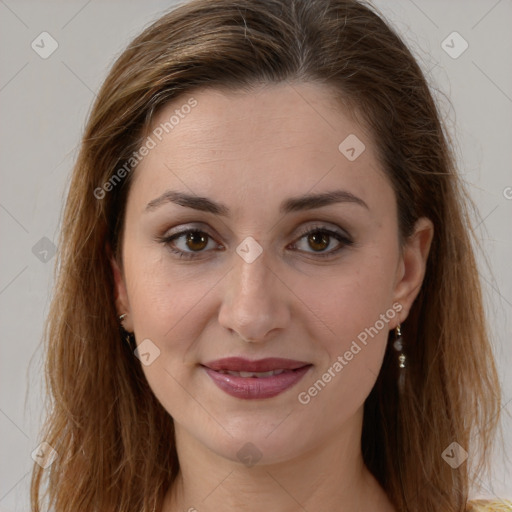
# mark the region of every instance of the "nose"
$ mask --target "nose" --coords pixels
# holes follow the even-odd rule
[[[242,340],[250,342],[261,342],[268,341],[271,335],[285,328],[290,317],[286,293],[288,289],[283,283],[275,271],[269,267],[265,251],[257,259],[249,263],[237,255],[235,257],[234,267],[226,277],[222,303],[219,313],[219,323]]]

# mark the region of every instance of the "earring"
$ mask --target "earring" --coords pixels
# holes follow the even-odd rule
[[[124,319],[127,315],[127,313],[125,313],[119,316],[119,318],[121,331],[125,341],[129,347],[131,349],[132,349],[135,341],[135,338],[134,333],[127,332],[122,324],[122,323]]]
[[[393,344],[394,349],[399,353],[398,358],[399,373],[398,386],[400,393],[402,393],[404,389],[405,373],[406,361],[406,357],[403,351],[403,344],[401,330],[399,323],[395,329],[395,340]]]

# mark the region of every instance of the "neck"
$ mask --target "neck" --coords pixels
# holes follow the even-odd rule
[[[343,433],[337,432],[309,450],[285,461],[262,465],[258,464],[249,467],[214,453],[176,424],[176,439],[181,472],[167,494],[161,512],[218,512],[232,512],[242,510],[246,512],[259,512],[264,509],[279,512],[294,512],[306,510],[312,512],[330,510],[338,512],[347,512],[355,510],[371,510],[375,512],[395,512],[382,488],[364,465],[361,452],[360,440],[361,422],[350,422]]]

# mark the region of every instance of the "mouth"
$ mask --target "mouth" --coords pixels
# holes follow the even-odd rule
[[[265,378],[280,374],[286,372],[292,372],[296,370],[276,369],[278,370],[272,370],[264,372],[255,372],[239,371],[241,372],[226,370],[214,370],[221,374],[225,374],[239,377],[248,378]]]
[[[269,358],[256,361],[251,361],[241,358],[227,358],[214,361],[201,365],[211,379],[221,390],[234,397],[245,399],[262,399],[274,397],[291,388],[300,381],[313,365],[309,363],[287,359],[277,358]]]
[[[266,358],[253,361],[239,357],[230,357],[211,361],[202,365],[216,371],[225,372],[248,373],[259,374],[263,377],[270,372],[278,371],[282,372],[295,370],[311,364],[306,362],[282,358]]]

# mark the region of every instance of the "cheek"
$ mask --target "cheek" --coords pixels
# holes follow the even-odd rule
[[[325,327],[326,334],[330,334],[329,339],[334,340],[334,346],[355,338],[362,331],[366,328],[374,325],[381,315],[391,307],[394,277],[394,265],[395,257],[391,252],[367,250],[359,252],[352,257],[345,264],[333,269],[332,273],[321,281],[315,280],[318,285],[312,286],[310,280],[302,281],[301,289],[297,291],[309,307],[321,320]]]
[[[363,286],[355,289],[348,286],[332,292],[329,304],[323,307],[324,316],[322,324],[317,331],[318,352],[322,357],[313,374],[301,386],[297,392],[299,401],[302,405],[313,430],[326,429],[325,418],[330,418],[329,427],[335,429],[360,409],[371,391],[379,374],[386,349],[390,330],[389,323],[396,316],[395,309],[383,307],[386,301],[367,292],[367,288]]]
[[[390,327],[389,323],[395,318],[396,312],[389,303],[389,295],[377,291],[374,280],[356,280],[353,284],[352,279],[341,280],[326,293],[314,295],[309,292],[309,305],[320,322],[316,321],[317,328],[314,332],[319,344],[326,355],[324,365],[327,369],[340,357],[344,359],[343,364],[343,372],[346,378],[362,379],[364,373],[370,372],[370,376],[378,374],[388,338]]]
[[[313,386],[312,393],[318,393],[317,406],[320,410],[324,409],[329,410],[329,403],[342,403],[343,407],[336,409],[334,413],[343,417],[357,409],[364,401],[371,390],[380,371],[389,336],[390,325],[396,318],[397,312],[392,306],[393,271],[396,255],[391,248],[386,251],[380,250],[361,252],[351,264],[337,270],[330,280],[325,280],[323,289],[309,286],[304,281],[302,293],[309,307],[321,321],[316,331],[316,338],[326,357],[312,378],[302,389],[308,392],[308,386]],[[327,381],[325,389],[321,386]]]
[[[127,247],[126,275],[128,292],[134,324],[141,335],[163,340],[165,334],[193,309],[194,305],[207,290],[187,266],[172,263],[171,258],[163,248],[153,245],[149,247],[138,246],[134,243],[132,247]]]
[[[158,348],[157,355],[151,364],[141,366],[147,381],[155,396],[167,411],[177,420],[185,421],[191,411],[192,403],[189,389],[194,387],[189,380],[189,373],[197,362],[195,358],[196,341],[204,326],[202,322],[208,321],[208,313],[205,308],[207,291],[206,284],[195,278],[183,266],[171,265],[165,256],[152,257],[151,253],[147,251],[134,254],[131,263],[131,280],[128,281],[130,302],[138,344],[148,339]],[[193,413],[200,415],[200,410]]]

